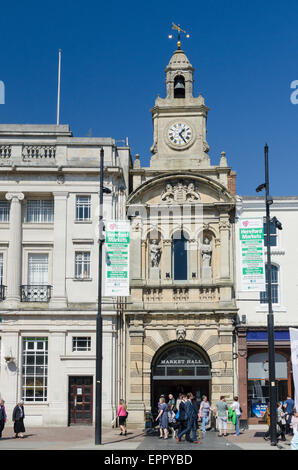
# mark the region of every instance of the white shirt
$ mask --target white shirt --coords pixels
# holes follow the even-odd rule
[[[232,407],[235,411],[237,416],[240,416],[241,414],[240,409],[240,405],[238,401],[237,402],[235,401],[232,405]]]

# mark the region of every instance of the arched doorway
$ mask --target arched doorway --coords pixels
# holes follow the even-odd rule
[[[167,398],[168,394],[172,393],[177,400],[179,393],[185,393],[192,392],[196,399],[201,401],[201,396],[205,394],[210,398],[211,384],[211,372],[210,361],[206,353],[194,343],[189,342],[181,343],[173,342],[163,347],[157,352],[152,361],[151,378],[151,402],[152,412],[156,411],[159,398],[162,394]]]

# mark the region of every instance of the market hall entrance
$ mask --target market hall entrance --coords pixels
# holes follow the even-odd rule
[[[207,354],[203,351],[194,343],[186,343],[180,344],[176,342],[170,344],[166,347],[161,348],[154,357],[152,363],[151,402],[152,413],[156,413],[157,405],[160,395],[165,395],[167,402],[167,394],[172,393],[177,400],[179,393],[185,393],[192,392],[196,399],[201,401],[201,398],[205,393],[210,401],[211,383],[211,373],[210,362]]]

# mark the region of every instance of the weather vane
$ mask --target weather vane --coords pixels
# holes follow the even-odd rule
[[[180,34],[181,32],[185,34],[187,39],[188,38],[191,36],[179,26],[181,25],[177,25],[174,23],[172,23],[172,29],[177,31],[179,33],[177,34],[178,38],[177,45],[178,49],[181,49],[181,45]],[[170,40],[173,36],[171,33],[169,36]]]

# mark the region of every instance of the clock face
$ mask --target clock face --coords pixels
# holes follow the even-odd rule
[[[190,143],[192,139],[192,131],[189,125],[186,124],[182,122],[179,122],[172,124],[168,131],[168,138],[171,144],[175,145],[179,147],[183,147]]]

